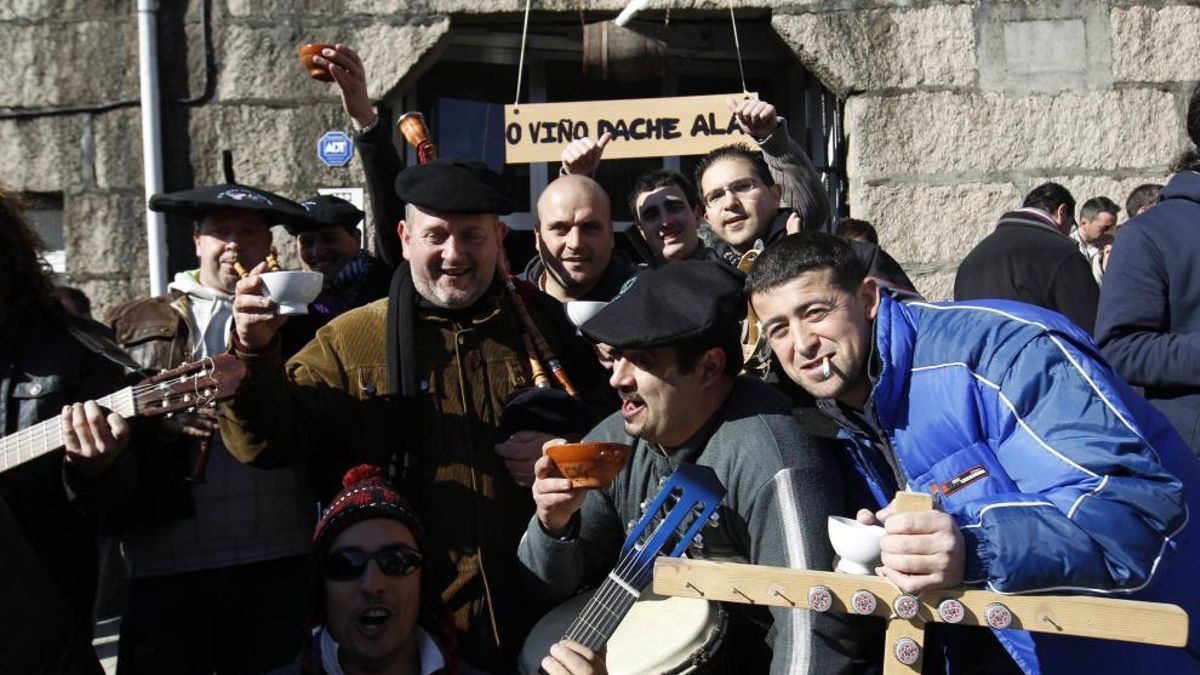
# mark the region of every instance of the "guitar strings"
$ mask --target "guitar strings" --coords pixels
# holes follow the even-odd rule
[[[606,609],[611,612],[610,601],[614,598],[619,598],[618,592],[623,593],[629,597],[612,579],[607,576],[582,611],[575,618],[569,626],[563,637],[575,640],[592,648],[598,648],[600,644],[592,644],[594,640],[582,639],[581,633],[586,629],[598,637],[603,637],[604,623],[603,619],[596,621]],[[632,549],[619,560],[614,572],[620,570],[637,553]]]
[[[61,428],[61,415],[42,420],[30,427],[0,438],[0,470],[7,470],[61,447],[63,443]],[[113,408],[115,393],[97,399],[97,403],[105,407]],[[15,461],[8,458],[15,454]]]
[[[585,608],[576,618],[567,631],[567,637],[576,638],[570,634],[585,627],[600,640],[578,640],[583,644],[595,649],[600,648],[623,618],[636,599],[610,578],[607,577]],[[631,549],[622,559],[613,571],[622,577],[629,572],[631,567],[636,567],[637,551]],[[653,562],[653,557],[637,572],[644,571],[645,566]],[[623,608],[619,607],[620,603],[612,601],[622,599],[625,604]],[[613,611],[615,606],[619,611]]]
[[[607,608],[610,601],[614,598],[623,595],[628,598],[630,606],[637,600],[610,578],[606,576],[605,580],[592,598],[592,602],[601,603]],[[637,565],[637,560],[641,553],[634,544],[627,552],[623,554],[610,574],[614,573],[623,580],[630,571],[634,571]],[[577,621],[591,625],[601,610],[596,606],[589,612],[590,602],[589,607],[585,607],[584,611],[577,617]],[[645,565],[653,562],[654,556],[639,570],[635,570],[640,574],[645,569]],[[599,623],[604,624],[603,618]]]
[[[597,633],[597,623],[605,633],[611,633],[624,617],[637,598],[632,596],[623,588],[607,577],[588,604],[567,629],[568,637],[578,627],[587,626]],[[631,547],[629,551],[621,557],[612,572],[623,579],[631,571],[640,576],[648,566],[652,565],[659,553],[650,557],[637,568],[637,559],[639,552],[636,548]],[[609,603],[613,598],[623,596],[628,598],[628,605],[618,618],[609,607]],[[673,508],[678,508],[682,505],[677,503]],[[639,597],[645,587],[639,589]],[[601,612],[608,613],[606,618]]]
[[[601,635],[607,634],[606,640],[622,620],[637,599],[611,579],[607,578],[591,602],[602,604],[589,611],[587,607],[577,619]],[[618,572],[619,567],[613,571],[623,578],[632,570],[635,576],[640,575],[651,566],[659,555],[652,556],[638,566],[636,551],[631,549],[626,562],[627,569]],[[626,605],[620,613],[612,612],[609,603],[614,598],[620,598]],[[602,614],[601,606],[609,611]],[[610,586],[606,594],[605,585]],[[598,643],[592,648],[600,648]],[[644,591],[648,584],[638,592]],[[631,566],[636,569],[630,570]]]
[[[640,576],[648,566],[652,565],[658,555],[651,556],[641,564],[640,569],[635,569],[640,552],[632,546],[629,551],[612,571],[624,580],[629,572],[634,571]],[[637,598],[631,596],[617,584],[613,583],[606,594],[603,584],[597,594],[606,603],[619,594],[629,598],[630,607]],[[681,501],[677,500],[672,509],[682,507]],[[640,598],[640,593],[645,590],[645,586],[638,589]],[[585,613],[581,613],[581,617],[587,613],[585,607]],[[612,580],[605,578],[607,582]],[[615,622],[619,623],[620,619]],[[590,616],[587,618],[595,618]]]
[[[7,470],[62,446],[64,441],[59,418],[47,418],[30,427],[0,438],[0,466]],[[95,400],[98,404],[126,417],[133,417],[137,412],[137,399],[148,393],[158,390],[167,391],[161,385],[170,384],[172,380],[168,381],[134,385],[127,388],[133,398],[127,402],[123,397],[118,397],[125,389],[117,391]],[[215,368],[210,364],[198,373],[189,377],[185,376],[174,384],[184,384],[191,380],[198,405],[206,405],[211,401],[200,393],[202,377],[211,377]],[[15,461],[9,458],[15,454]]]

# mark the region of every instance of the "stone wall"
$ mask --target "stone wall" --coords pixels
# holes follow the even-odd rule
[[[1200,77],[1200,7],[1184,0],[905,1],[875,0],[798,0],[783,2],[735,2],[747,16],[766,17],[804,65],[845,101],[851,214],[877,223],[885,246],[912,271],[921,289],[932,298],[947,298],[957,262],[1028,189],[1045,180],[1060,180],[1082,201],[1102,193],[1120,203],[1133,185],[1164,181],[1170,158],[1183,147],[1182,117],[1188,86]],[[374,98],[406,86],[459,18],[476,22],[495,14],[512,23],[525,5],[521,0],[191,0],[162,4],[160,39],[167,188],[172,190],[222,180],[220,151],[232,149],[237,180],[295,197],[312,193],[317,187],[363,183],[357,159],[338,170],[314,162],[314,144],[323,131],[349,126],[332,87],[303,78],[294,59],[296,46],[307,41],[341,41],[362,47]],[[91,106],[138,98],[135,1],[131,0],[11,0],[0,4],[0,37],[9,47],[11,65],[0,73],[0,184],[21,192],[63,193],[69,279],[91,293],[100,311],[147,291],[139,114],[137,106],[64,112],[62,107]],[[678,12],[703,11],[722,21],[723,0],[655,0],[650,7]],[[172,268],[190,265],[190,230],[173,223],[170,243]],[[577,15],[579,3],[572,0],[537,0],[537,16]],[[625,0],[602,0],[588,5],[591,10],[620,10]],[[204,9],[211,28],[212,69],[206,66]]]
[[[883,244],[912,274],[919,288],[934,300],[949,298],[958,261],[992,229],[999,214],[1018,205],[1031,188],[1049,179],[1065,185],[1080,202],[1104,194],[1121,205],[1131,189],[1144,182],[1165,182],[1168,164],[1185,145],[1183,114],[1191,84],[1200,77],[1200,8],[1186,3],[1051,1],[1038,2],[920,3],[814,3],[777,10],[771,21],[802,62],[845,101],[845,126],[848,143],[849,206],[852,215],[876,223]]]

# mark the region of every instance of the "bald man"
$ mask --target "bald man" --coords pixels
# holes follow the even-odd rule
[[[582,300],[609,301],[616,295],[626,280],[637,271],[637,266],[623,253],[614,249],[614,239],[609,197],[596,181],[581,175],[566,175],[555,180],[544,190],[537,203],[537,221],[534,232],[538,255],[526,268],[523,277],[559,301]]]

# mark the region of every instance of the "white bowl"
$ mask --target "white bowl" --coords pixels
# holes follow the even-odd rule
[[[880,563],[880,541],[885,533],[884,527],[876,525],[866,525],[858,522],[854,519],[837,516],[828,516],[828,531],[831,544],[840,558],[835,568],[836,571],[852,574],[874,575],[874,570]]]
[[[580,327],[605,307],[609,303],[596,301],[569,301],[565,303],[566,312],[570,320],[577,328]]]
[[[309,271],[281,271],[264,273],[260,275],[266,295],[278,305],[279,315],[296,315],[308,313],[308,305],[322,292],[323,274]]]

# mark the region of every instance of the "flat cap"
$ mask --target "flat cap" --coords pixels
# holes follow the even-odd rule
[[[746,301],[743,294],[744,275],[732,267],[716,261],[681,261],[643,272],[632,278],[621,293],[582,326],[580,331],[591,340],[618,348],[666,346],[689,340],[709,337],[726,338],[739,334],[739,322],[746,316]]]
[[[351,203],[338,197],[330,195],[317,195],[301,201],[299,205],[305,210],[309,218],[304,221],[295,221],[284,224],[285,229],[294,236],[311,230],[334,226],[338,226],[348,229],[354,229],[366,214]]]
[[[450,159],[436,159],[420,165],[411,166],[400,172],[394,183],[396,194],[405,202],[435,211],[455,213],[487,213],[503,215],[516,211],[517,204],[507,191],[502,177],[480,162]]]
[[[264,218],[269,225],[286,224],[310,220],[307,212],[298,204],[284,197],[262,190],[237,184],[223,184],[170,193],[154,194],[149,201],[149,209],[156,211],[181,215],[198,219],[209,213],[225,210],[248,212]]]

